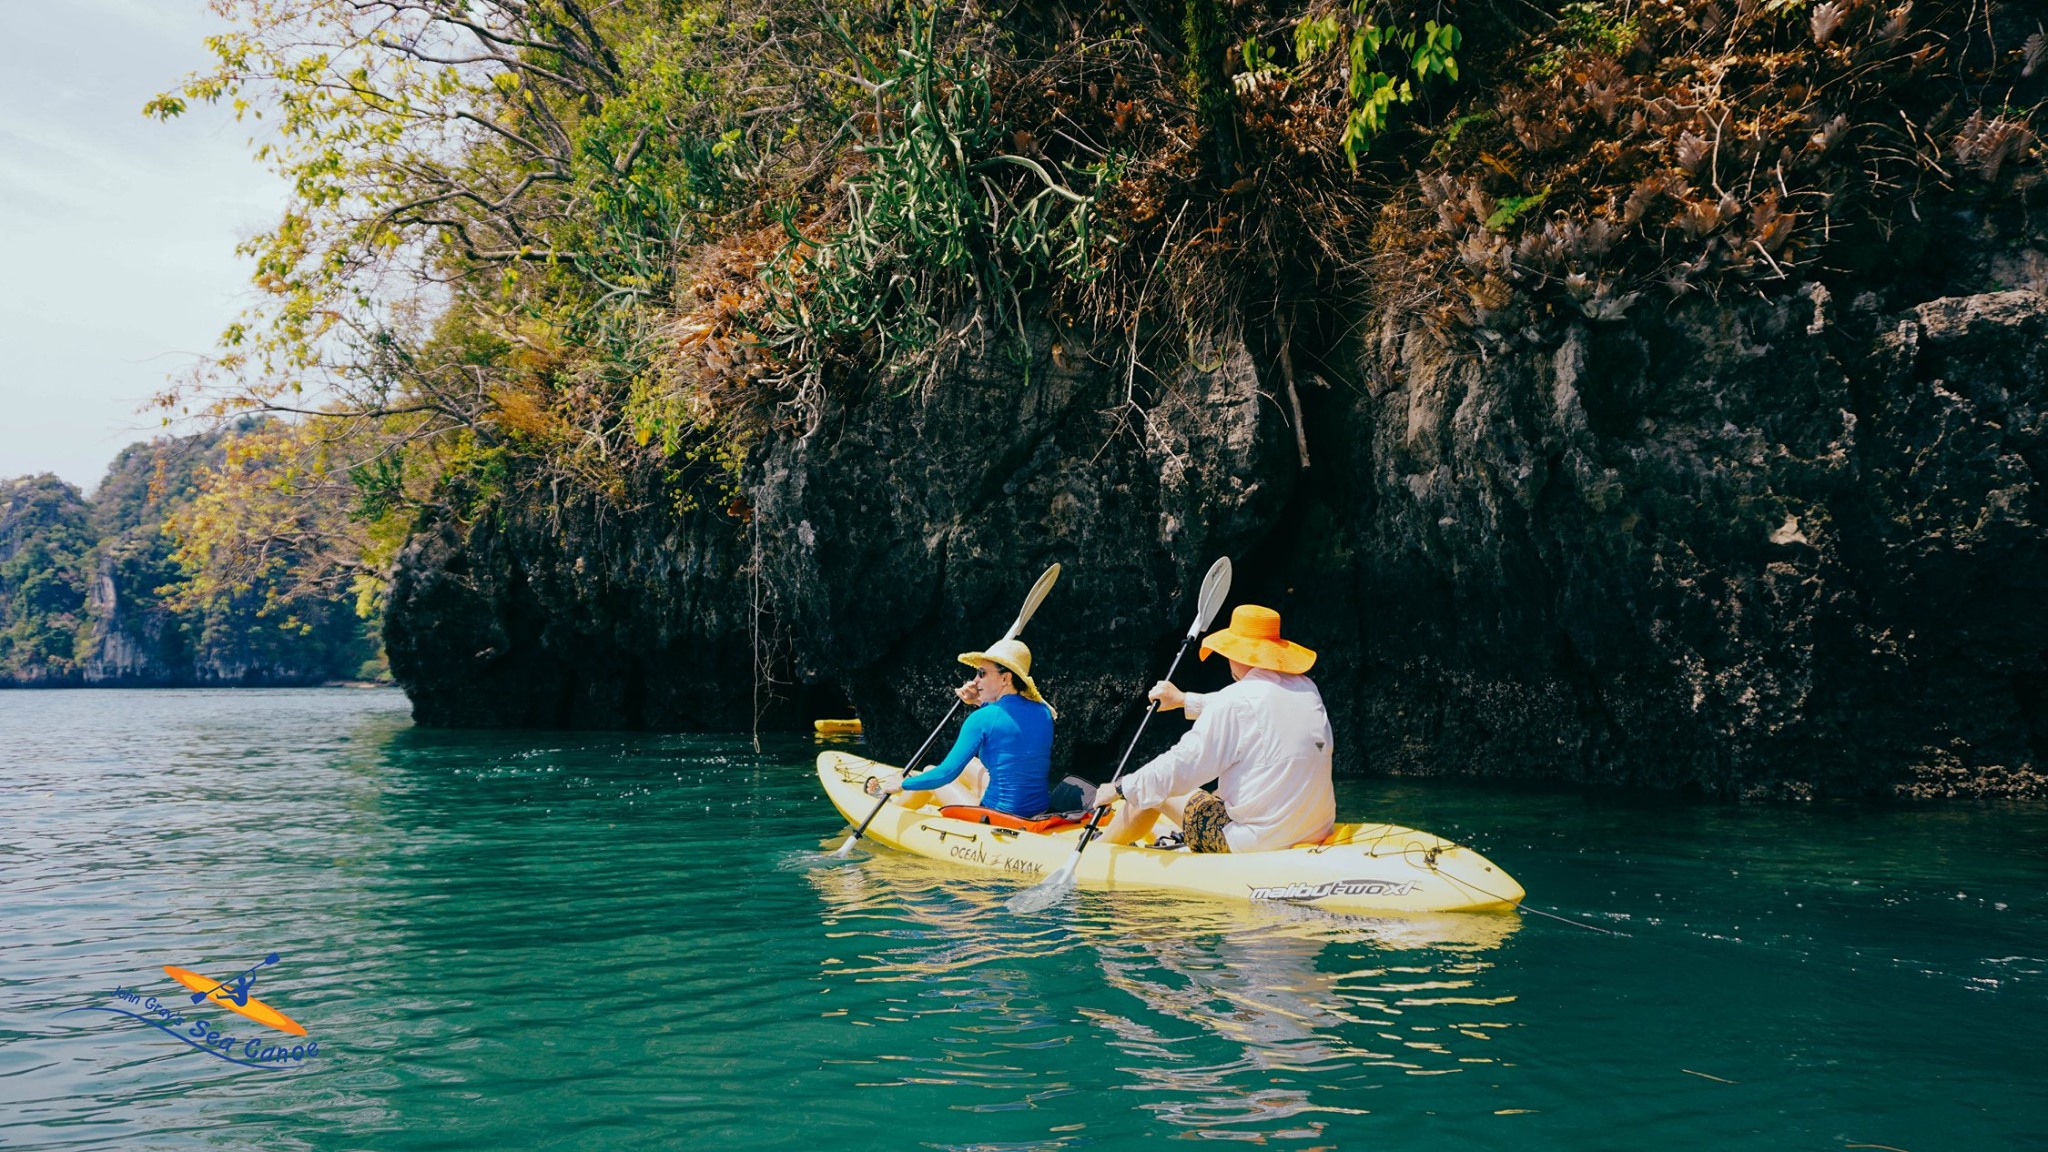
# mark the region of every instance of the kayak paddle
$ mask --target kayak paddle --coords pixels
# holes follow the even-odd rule
[[[240,973],[216,984],[211,988],[194,992],[190,1002],[196,1005],[201,1003],[214,993],[223,989],[260,968],[280,962],[280,953],[272,952],[263,960]],[[238,1002],[246,1004],[246,991],[238,997]]]
[[[1062,566],[1055,562],[1045,570],[1031,588],[1016,619],[1004,636],[1004,640],[1015,639],[1058,579]],[[833,854],[837,858],[847,858],[857,842],[888,801],[888,795],[884,793],[871,812]],[[957,712],[962,702],[956,697],[952,707],[913,757],[907,762],[904,770],[906,777],[913,772],[918,762]]]
[[[1064,899],[1075,888],[1075,875],[1082,852],[1097,834],[1098,825],[1109,809],[1105,805],[1096,808],[1080,834],[1075,852],[1061,868],[1040,883],[1010,898],[1006,905],[1011,912],[1027,913],[1041,911]],[[1231,565],[1228,557],[1220,557],[1209,570],[1200,589],[1196,616],[1164,679],[1170,682],[1187,650],[1213,618],[1227,596],[1231,580]],[[1114,784],[1122,775],[1150,716],[1158,710],[1154,703],[1146,709],[1132,740],[1109,783]]]

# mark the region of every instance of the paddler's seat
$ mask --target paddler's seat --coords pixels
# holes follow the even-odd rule
[[[1299,849],[1336,846],[1349,843],[1351,839],[1364,825],[1355,823],[1338,823],[1333,826],[1333,830],[1321,839],[1302,841],[1291,846],[1292,849]]]
[[[940,816],[965,822],[1026,831],[1044,833],[1085,823],[1088,817],[1087,811],[1048,813],[1028,818],[979,806],[949,805],[939,809]]]

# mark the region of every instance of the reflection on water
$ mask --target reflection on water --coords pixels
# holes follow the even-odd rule
[[[1518,1025],[1516,998],[1492,957],[1521,926],[1514,916],[1473,915],[1386,919],[1335,916],[1293,906],[1240,905],[1160,893],[1081,892],[1063,916],[1015,916],[1003,908],[1012,886],[915,857],[883,852],[832,865],[811,857],[793,860],[825,902],[827,931],[845,950],[823,962],[833,976],[873,982],[947,986],[956,1044],[939,1071],[926,1064],[902,1070],[894,1083],[929,1083],[956,1076],[1013,1077],[1024,1095],[999,1107],[1026,1107],[1048,1098],[1022,1069],[977,1061],[963,1072],[963,1056],[986,1047],[1040,1047],[1089,1040],[1061,1028],[1072,1015],[1086,1021],[1099,1041],[1129,1059],[1117,1061],[1111,1079],[1147,1098],[1138,1107],[1164,1122],[1213,1134],[1284,1139],[1315,1139],[1326,1125],[1319,1115],[1367,1115],[1349,1092],[1403,1076],[1446,1076],[1496,1062],[1487,1045],[1498,1033]],[[1100,1006],[1061,1007],[1043,1002],[1008,967],[1051,959],[1120,994]]]

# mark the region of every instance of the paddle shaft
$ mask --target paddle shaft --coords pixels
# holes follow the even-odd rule
[[[1151,716],[1159,710],[1155,702],[1150,702],[1126,751],[1108,784],[1113,785],[1121,778]],[[1089,821],[1080,836],[1076,851],[1077,858],[1092,839],[1098,835],[1098,826],[1102,817],[1108,813],[1108,805],[1101,805],[1092,811]],[[1168,669],[1164,679],[1170,683],[1195,636],[1192,632],[1184,639]]]
[[[1108,811],[1107,805],[1097,805],[1077,841],[1076,850],[1058,870],[1036,885],[1010,898],[1005,904],[1013,912],[1034,912],[1043,910],[1072,890],[1082,853],[1098,832],[1099,823]],[[1167,671],[1166,680],[1170,682],[1187,650],[1213,618],[1228,594],[1231,578],[1231,566],[1228,557],[1219,557],[1204,577],[1198,599],[1195,619]],[[1147,708],[1129,746],[1107,786],[1120,779],[1152,713],[1157,710],[1156,706]]]
[[[263,960],[240,973],[216,984],[210,989],[194,993],[191,998],[192,1004],[199,1004],[208,998],[212,993],[222,990],[230,983],[234,982],[264,966],[277,962],[280,958],[279,953],[271,953]]]
[[[914,773],[918,762],[957,712],[961,702],[957,698],[952,707],[920,748],[908,761],[904,773],[906,777]],[[875,818],[880,814],[888,800],[888,794],[885,793],[855,831],[851,840],[858,841]]]

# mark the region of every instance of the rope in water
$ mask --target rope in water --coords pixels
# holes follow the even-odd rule
[[[1511,902],[1499,895],[1445,872],[1437,871],[1439,875],[1455,884],[1504,903],[1511,903],[1518,913],[1538,915],[1589,930],[1619,937],[1632,938],[1631,934],[1595,925],[1518,902]]]
[[[1504,904],[1511,904],[1518,913],[1538,915],[1589,930],[1619,937],[1630,938],[1631,934],[1587,923],[1508,899],[1436,868],[1433,863],[1438,855],[1463,845],[1435,836],[1436,844],[1427,848],[1412,842],[1399,850],[1404,857],[1419,849],[1424,853],[1424,864],[1431,871],[1460,886]],[[1368,857],[1377,857],[1386,841],[1399,831],[1413,831],[1389,824],[1360,826],[1344,838],[1323,842],[1325,847],[1360,843],[1361,833],[1374,832],[1378,834],[1364,838],[1369,845],[1366,849]]]
[[[1589,930],[1623,938],[1632,938],[1632,934],[1594,925],[1540,909],[1517,904],[1517,911],[1521,913],[1532,913]]]

